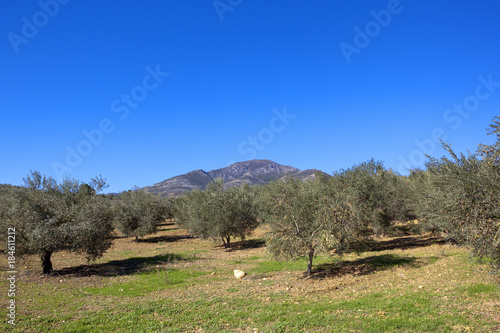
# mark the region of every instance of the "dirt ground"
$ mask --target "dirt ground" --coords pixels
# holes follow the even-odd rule
[[[451,265],[455,259],[453,253],[465,251],[446,244],[442,238],[430,234],[380,238],[374,239],[372,250],[361,254],[350,254],[343,257],[341,262],[334,261],[330,264],[315,265],[313,277],[305,277],[303,271],[284,271],[248,276],[241,280],[224,278],[232,275],[234,269],[251,270],[255,265],[246,259],[261,257],[260,261],[271,259],[265,248],[264,237],[266,230],[259,229],[246,241],[235,241],[231,249],[226,249],[218,243],[208,240],[193,238],[173,223],[167,223],[161,226],[157,234],[144,237],[137,242],[132,238],[117,238],[112,247],[105,255],[94,263],[88,263],[83,256],[63,251],[53,254],[54,272],[48,276],[42,275],[38,256],[26,256],[19,264],[22,268],[20,279],[29,283],[50,283],[57,281],[82,286],[98,286],[110,277],[118,277],[154,268],[171,268],[192,269],[209,272],[214,277],[214,285],[220,290],[244,284],[246,293],[266,293],[266,289],[281,290],[304,297],[309,294],[335,292],[336,297],[349,296],[373,290],[375,281],[378,286],[411,285],[420,288],[432,287],[455,288],[453,275],[443,279],[451,269],[447,270],[447,265]],[[384,256],[391,256],[389,265],[383,265]],[[492,279],[489,275],[481,273],[479,278]],[[172,253],[172,260],[165,261],[165,256]],[[184,254],[184,258],[177,258],[176,254]],[[265,286],[254,281],[266,281]],[[207,286],[194,286],[205,290]]]
[[[225,249],[220,243],[193,238],[173,223],[162,224],[158,233],[140,239],[116,237],[113,245],[104,256],[95,262],[88,263],[84,256],[64,251],[55,253],[52,258],[54,272],[47,276],[42,273],[39,256],[18,257],[18,278],[23,284],[18,299],[25,316],[45,316],[47,311],[39,301],[45,295],[50,294],[51,290],[64,290],[77,302],[84,300],[84,311],[107,311],[117,305],[116,297],[104,297],[85,293],[86,288],[101,288],[135,280],[138,273],[150,271],[164,272],[175,269],[185,272],[202,272],[203,276],[190,282],[188,287],[174,288],[156,288],[145,296],[129,297],[129,301],[142,302],[171,300],[193,302],[202,299],[218,299],[247,298],[267,305],[277,301],[294,303],[307,302],[313,303],[320,297],[332,298],[330,302],[348,301],[375,294],[412,295],[423,291],[437,299],[444,310],[448,308],[488,319],[496,327],[500,327],[500,300],[493,298],[482,298],[457,292],[460,288],[487,283],[499,284],[498,279],[489,273],[486,264],[472,264],[465,249],[446,244],[442,238],[432,234],[374,238],[370,250],[362,253],[351,253],[340,258],[321,253],[314,261],[313,276],[304,276],[307,262],[280,263],[272,260],[265,247],[265,229],[259,229],[245,241],[235,240],[231,249]],[[236,268],[249,273],[244,279],[236,279],[232,273]],[[279,265],[274,269],[259,271],[260,265]],[[7,272],[6,266],[1,270]]]

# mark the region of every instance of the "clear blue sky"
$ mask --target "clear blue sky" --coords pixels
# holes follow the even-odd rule
[[[386,167],[404,172],[407,167],[422,167],[422,153],[443,156],[442,148],[430,143],[437,129],[459,151],[474,150],[479,142],[492,143],[485,130],[500,110],[500,2],[495,0],[473,1],[386,0],[382,1],[266,1],[262,0],[180,1],[4,1],[0,15],[0,107],[2,114],[0,125],[1,156],[0,183],[20,184],[31,169],[56,178],[67,175],[85,182],[100,173],[108,179],[110,193],[145,186],[196,169],[210,170],[252,158],[267,159],[302,169],[317,168],[329,173],[372,158],[384,161]]]

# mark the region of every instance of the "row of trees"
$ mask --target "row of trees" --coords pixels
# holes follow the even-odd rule
[[[177,203],[176,221],[190,231],[194,236],[221,238],[227,247],[231,236],[245,236],[257,226],[257,221],[270,227],[266,244],[269,251],[276,257],[282,259],[293,259],[304,255],[308,260],[307,273],[311,274],[314,255],[319,251],[334,250],[338,254],[363,248],[370,232],[378,235],[392,232],[397,221],[403,222],[418,219],[420,230],[439,232],[457,244],[468,247],[475,256],[488,260],[496,270],[500,268],[500,117],[495,117],[488,133],[496,136],[497,142],[491,145],[480,145],[477,151],[467,155],[455,153],[447,143],[442,144],[452,158],[429,158],[426,170],[415,170],[407,177],[386,169],[381,162],[371,160],[334,173],[330,176],[316,175],[314,180],[305,181],[289,178],[271,183],[263,187],[224,190],[224,185],[220,180],[211,185],[205,192],[195,190]],[[243,201],[237,194],[244,191],[251,192]]]
[[[16,250],[18,254],[40,254],[44,271],[47,275],[52,270],[51,257],[54,252],[64,250],[85,254],[89,260],[99,258],[111,245],[114,229],[126,236],[135,238],[156,232],[159,223],[175,216],[176,222],[196,237],[220,239],[227,248],[234,237],[245,238],[260,224],[268,224],[267,248],[276,258],[289,259],[305,256],[308,260],[307,273],[311,274],[314,255],[320,251],[334,250],[337,254],[365,248],[368,235],[389,233],[393,230],[395,222],[417,219],[423,230],[440,232],[459,245],[467,246],[478,257],[488,259],[495,268],[500,268],[500,117],[495,117],[489,134],[496,135],[496,144],[481,145],[476,152],[467,155],[455,153],[448,144],[443,145],[452,158],[429,158],[426,170],[415,170],[407,177],[386,169],[380,161],[370,160],[329,176],[319,173],[311,180],[304,181],[290,177],[259,187],[241,186],[228,188],[222,180],[216,180],[203,191],[195,190],[174,202],[139,189],[124,192],[117,196],[98,195],[107,185],[102,177],[96,177],[87,184],[67,178],[60,184],[35,172],[28,176],[23,187],[0,185],[0,221],[3,229],[16,228]],[[0,237],[5,237],[8,232],[3,232]]]
[[[230,247],[233,237],[245,238],[262,222],[270,226],[267,242],[268,249],[279,259],[289,259],[305,255],[309,258],[307,272],[311,274],[314,255],[319,251],[334,250],[339,254],[354,249],[359,249],[364,242],[367,227],[379,234],[390,231],[394,221],[409,218],[411,214],[406,206],[409,201],[410,190],[407,179],[385,169],[381,163],[371,160],[330,176],[317,174],[315,180],[306,181],[290,178],[261,187],[251,187],[246,184],[227,188],[222,180],[216,180],[203,191],[195,190],[174,201],[135,188],[115,196],[98,195],[107,185],[103,177],[96,177],[87,184],[75,180],[67,179],[60,184],[35,172],[24,179],[24,187],[3,186],[0,190],[1,211],[0,217],[4,227],[15,227],[17,232],[17,249],[19,254],[40,254],[45,275],[52,271],[51,256],[55,251],[66,250],[85,254],[90,261],[103,255],[110,246],[115,230],[127,237],[139,237],[156,232],[159,223],[175,215],[176,223],[183,227],[195,237],[220,239],[225,247]]]
[[[185,228],[195,237],[221,239],[225,246],[229,248],[231,237],[243,238],[250,233],[261,223],[270,226],[266,244],[269,251],[278,259],[291,259],[303,256],[308,258],[307,274],[311,274],[313,259],[318,251],[334,250],[338,254],[363,248],[369,229],[378,234],[390,232],[395,221],[413,218],[413,213],[409,205],[411,201],[411,188],[407,178],[398,175],[384,168],[381,162],[371,160],[336,173],[332,177],[319,173],[311,180],[304,181],[290,177],[259,187],[242,186],[225,188],[223,181],[219,179],[210,184],[205,191],[194,190],[176,202],[175,217],[176,223]]]

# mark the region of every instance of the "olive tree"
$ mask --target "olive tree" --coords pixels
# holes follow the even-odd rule
[[[101,176],[94,178],[88,185],[68,178],[59,184],[52,178],[43,176],[36,171],[24,178],[24,187],[8,187],[0,190],[0,203],[4,208],[0,210],[0,217],[3,228],[15,228],[16,234],[16,253],[20,255],[27,254],[40,254],[44,274],[49,274],[52,270],[51,256],[55,252],[65,250],[85,254],[88,260],[94,260],[102,255],[111,246],[112,226],[112,214],[108,203],[103,196],[95,194],[106,187],[106,182]]]
[[[140,236],[156,233],[158,224],[164,221],[169,216],[170,202],[167,198],[162,197],[137,188],[121,193],[113,199],[114,215],[114,227],[127,237],[135,237],[137,241]]]
[[[267,235],[266,247],[277,259],[291,260],[299,257],[306,256],[308,260],[306,275],[311,275],[314,256],[318,251],[335,250],[338,255],[356,248],[362,243],[361,225],[337,180],[327,180],[318,175],[315,180],[304,181],[290,177],[272,183],[266,186],[262,192],[261,199],[263,203],[262,215],[265,223],[269,224],[271,230]]]
[[[334,173],[334,175],[346,190],[350,200],[357,215],[365,225],[371,227],[376,234],[380,234],[389,232],[394,222],[398,220],[404,222],[410,219],[414,219],[415,215],[412,203],[413,199],[409,181],[407,177],[401,176],[390,170],[385,169],[382,162],[371,159],[372,160],[355,165],[351,168]]]
[[[496,135],[497,143],[490,145],[480,145],[476,153],[460,154],[455,153],[449,144],[442,144],[451,157],[430,158],[427,164],[427,174],[424,179],[425,189],[421,194],[419,199],[420,215],[422,221],[428,229],[441,231],[448,238],[471,249],[473,255],[482,258],[489,258],[494,268],[500,269],[500,117],[496,117],[490,127],[489,135]]]
[[[224,183],[221,179],[217,179],[208,185],[205,191],[194,190],[182,198],[177,201],[175,216],[176,223],[185,228],[194,236],[204,239],[208,238],[221,239],[226,248],[231,247],[231,238],[238,237],[242,239],[253,231],[258,225],[256,208],[255,203],[255,190],[246,184],[238,187],[225,188]]]
[[[234,186],[224,191],[225,203],[222,209],[227,210],[227,215],[217,233],[226,239],[226,246],[230,248],[230,237],[238,237],[242,240],[259,226],[258,217],[258,204],[256,200],[256,189],[251,187],[248,184],[244,183],[240,186]]]

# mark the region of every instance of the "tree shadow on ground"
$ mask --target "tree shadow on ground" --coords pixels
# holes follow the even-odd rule
[[[104,263],[83,265],[71,267],[67,267],[60,270],[53,271],[50,275],[80,277],[97,276],[107,277],[133,274],[137,272],[146,271],[154,266],[166,264],[175,262],[184,261],[184,262],[197,260],[201,259],[194,256],[188,256],[176,254],[164,254],[150,257],[137,257],[121,260],[115,260]]]
[[[318,266],[313,272],[312,278],[318,278],[316,279],[338,277],[348,275],[353,275],[358,276],[370,274],[379,271],[385,270],[395,266],[408,266],[417,268],[425,264],[424,262],[418,260],[418,258],[412,257],[403,257],[391,254],[385,254],[383,255],[373,256],[350,261],[342,261],[335,263],[329,263]]]
[[[160,223],[156,226],[161,227],[175,226],[176,225],[175,222],[169,221],[167,221],[165,222]],[[177,227],[173,228],[167,228],[170,229],[174,230],[176,229],[180,229]]]
[[[231,243],[231,247],[226,249],[228,251],[239,251],[243,250],[252,249],[262,248],[266,246],[265,240],[263,239],[251,239],[249,240],[244,240]],[[223,244],[216,246],[220,248],[224,248]]]
[[[141,239],[140,237],[137,241],[139,243],[151,243],[170,242],[174,242],[187,239],[191,239],[195,238],[189,235],[164,235],[163,236],[159,236],[153,237],[145,238]]]
[[[371,240],[368,245],[369,251],[374,251],[376,252],[388,250],[403,249],[410,249],[420,247],[426,247],[435,244],[442,244],[447,243],[443,237],[430,235],[428,236],[423,236],[415,235],[413,236],[399,237],[394,239],[388,240]]]
[[[163,227],[163,228],[161,227],[162,225],[160,225],[158,227],[158,232],[165,231],[171,231],[180,230],[180,228],[178,227]],[[163,225],[164,226],[165,226],[167,225]]]

